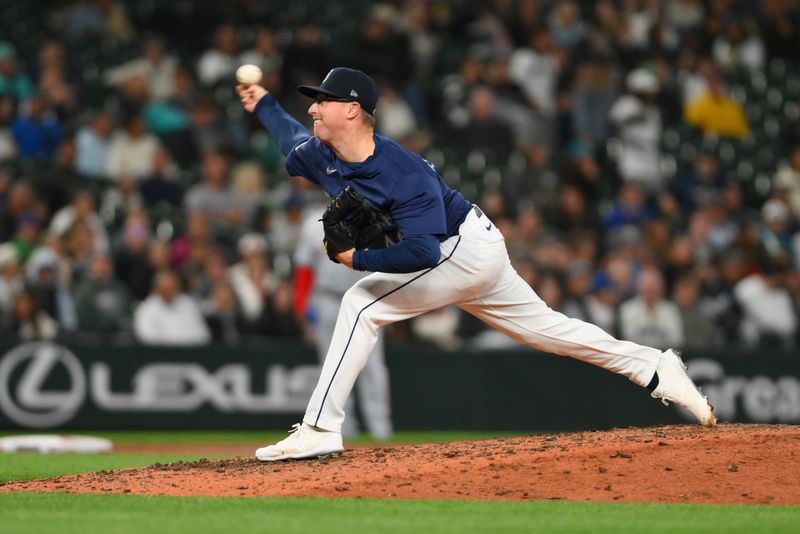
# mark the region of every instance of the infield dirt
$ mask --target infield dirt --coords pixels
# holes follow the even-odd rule
[[[0,491],[53,491],[77,493],[111,493],[224,496],[310,496],[433,499],[549,499],[609,501],[780,504],[800,504],[800,427],[784,425],[746,425],[724,424],[712,429],[695,426],[669,426],[429,444],[350,449],[335,457],[310,460],[263,463],[251,458],[181,462],[0,485]]]

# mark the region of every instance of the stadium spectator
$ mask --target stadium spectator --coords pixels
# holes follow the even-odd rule
[[[250,222],[253,214],[253,199],[242,198],[234,192],[228,185],[229,164],[227,159],[223,154],[213,151],[208,151],[203,155],[202,178],[202,183],[196,184],[188,190],[184,198],[184,204],[188,210],[202,212],[208,217],[214,228],[221,229],[235,229]]]
[[[717,66],[723,71],[734,72],[739,69],[745,69],[752,72],[762,70],[765,63],[765,46],[761,38],[752,27],[754,23],[751,19],[745,21],[730,17],[725,23],[723,33],[717,35],[713,42],[712,51],[712,56]]]
[[[48,313],[38,307],[34,298],[30,292],[24,290],[17,294],[14,300],[13,313],[6,331],[11,337],[15,337],[21,341],[48,340],[55,338],[58,333],[58,325]]]
[[[96,212],[94,198],[90,191],[85,189],[78,189],[73,192],[71,203],[64,206],[53,215],[48,231],[59,238],[63,237],[68,233],[75,223],[79,221],[85,223],[91,230],[93,237],[93,249],[105,251],[110,250],[110,243],[107,231],[102,221]]]
[[[519,48],[513,51],[509,59],[509,77],[522,88],[532,109],[548,119],[554,115],[556,107],[556,88],[561,67],[558,51],[554,48],[551,34],[545,29],[531,33],[529,47]]]
[[[195,160],[206,151],[211,151],[215,150],[220,151],[230,147],[231,140],[227,136],[225,125],[221,123],[219,114],[217,108],[214,103],[210,98],[200,96],[195,102],[190,111],[190,123],[193,135],[194,149],[196,152]]]
[[[159,140],[153,135],[147,132],[142,117],[137,114],[128,118],[123,129],[114,134],[108,149],[106,173],[113,180],[118,182],[127,181],[139,181],[153,172],[153,166],[154,156],[160,145]]]
[[[570,0],[559,0],[554,6],[547,21],[549,29],[554,41],[560,46],[571,50],[577,48],[585,38],[587,31],[586,25],[581,18],[580,7],[574,2]]]
[[[328,49],[325,45],[322,29],[310,22],[304,22],[294,29],[292,40],[285,49],[281,77],[286,87],[295,87],[303,82],[308,78],[316,80],[320,80],[331,67]]]
[[[8,95],[18,101],[23,101],[28,99],[35,93],[35,87],[28,75],[18,69],[16,49],[12,43],[7,41],[0,41],[0,95]]]
[[[62,122],[77,111],[77,101],[76,86],[68,76],[65,59],[65,52],[62,44],[55,41],[48,41],[43,44],[39,52],[38,70],[36,74],[36,81],[38,93],[42,96],[48,108],[53,110]]]
[[[390,83],[382,83],[379,90],[381,95],[376,114],[377,122],[377,130],[382,134],[395,139],[403,143],[416,132],[417,128],[416,118],[411,108],[408,104]]]
[[[554,199],[557,186],[559,179],[550,161],[550,152],[545,144],[538,143],[527,146],[524,151],[525,157],[525,165],[509,170],[501,185],[503,193],[511,207],[520,203],[530,204],[532,199],[536,200],[537,204],[546,205]]]
[[[103,252],[99,252],[92,257],[90,265],[90,273],[87,279],[75,289],[75,305],[80,333],[96,334],[111,338],[130,331],[130,323],[132,304],[132,299],[129,290],[113,274],[113,265],[109,256]]]
[[[665,289],[662,275],[656,268],[648,267],[643,270],[639,276],[638,287],[638,296],[623,303],[620,308],[620,330],[622,337],[638,343],[646,343],[656,347],[682,347],[685,342],[685,338],[680,310],[675,303],[664,298]]]
[[[140,215],[131,215],[125,222],[118,238],[118,244],[115,248],[114,259],[114,271],[120,280],[130,291],[136,300],[142,300],[147,297],[151,287],[153,273],[149,259],[150,239],[151,235],[146,220]]]
[[[725,82],[719,73],[713,72],[708,75],[708,89],[692,100],[688,102],[684,110],[685,121],[703,132],[709,134],[735,138],[742,138],[750,132],[750,127],[741,105],[726,94]]]
[[[203,302],[203,313],[214,343],[220,343],[228,345],[236,345],[242,340],[243,334],[247,327],[241,314],[234,290],[228,281],[222,280],[214,285],[210,293],[210,297]]]
[[[163,40],[155,36],[150,36],[144,40],[140,56],[110,69],[105,72],[103,76],[106,83],[115,86],[121,86],[134,77],[139,77],[144,80],[149,94],[154,100],[165,100],[171,98],[175,93],[175,76],[178,66],[178,61],[176,57],[165,53]]]
[[[466,149],[470,150],[489,151],[497,155],[508,154],[514,146],[514,142],[511,128],[507,122],[498,117],[496,107],[496,99],[492,90],[485,86],[473,89],[470,94],[468,102],[469,116],[468,122],[456,132],[457,142]]]
[[[758,3],[759,10],[756,14],[761,34],[764,38],[768,57],[787,58],[795,57],[797,36],[800,35],[797,19],[791,11],[792,7],[779,0],[764,0]]]
[[[611,51],[607,49],[599,49],[583,57],[576,66],[570,100],[571,124],[573,135],[593,146],[600,144],[607,138],[609,131],[609,125],[608,114],[618,94],[619,76],[618,69],[611,59]]]
[[[113,124],[110,115],[104,112],[99,112],[94,115],[90,123],[80,128],[75,136],[76,148],[76,170],[83,175],[95,179],[101,179],[106,176],[107,168],[107,160]]]
[[[180,281],[175,272],[168,270],[162,270],[157,273],[154,279],[152,291],[146,299],[137,306],[134,312],[134,332],[138,341],[147,345],[193,346],[208,344],[211,340],[211,334],[206,324],[200,307],[192,298],[181,292]]]
[[[673,300],[678,307],[680,311],[685,342],[684,348],[712,348],[720,345],[720,339],[718,330],[711,319],[702,312],[699,307],[700,284],[696,277],[689,274],[674,281]]]
[[[62,31],[66,38],[72,41],[107,38],[105,39],[129,40],[134,32],[123,3],[118,0],[89,0],[71,3],[62,13],[61,20]]]
[[[29,110],[28,116],[21,116],[14,122],[12,129],[19,156],[23,158],[42,158],[46,160],[52,159],[60,142],[64,136],[63,127],[40,96],[30,98],[27,102]]]
[[[11,96],[0,94],[0,164],[11,160],[17,155],[17,149],[13,134],[11,127],[14,120],[15,112],[15,102]]]
[[[273,76],[280,73],[283,62],[283,57],[276,38],[275,33],[272,28],[266,27],[261,27],[257,31],[253,45],[253,47],[245,51],[240,54],[240,63],[257,65],[261,70],[263,76]],[[269,87],[270,91],[276,89],[275,87]]]
[[[714,269],[705,269],[702,277],[697,277],[701,285],[698,301],[698,308],[702,314],[710,319],[722,336],[721,342],[725,345],[731,345],[737,343],[741,338],[739,325],[741,320],[741,310],[734,297],[733,290],[735,286],[746,274],[749,267],[745,262],[744,255],[737,249],[733,248],[720,254],[718,258]]]
[[[36,308],[47,314],[49,318],[55,319],[62,330],[73,331],[77,326],[74,303],[70,290],[71,278],[71,272],[69,263],[62,251],[57,248],[57,244],[53,242],[53,246],[43,246],[36,250],[26,265],[26,287],[35,302]]]
[[[598,164],[593,146],[582,139],[575,138],[568,143],[558,164],[557,178],[563,183],[578,187],[588,201],[595,201],[600,189],[601,168]]]
[[[603,225],[607,230],[612,231],[628,225],[639,225],[648,221],[655,217],[654,211],[647,205],[645,196],[640,186],[634,183],[627,183],[621,188],[618,197],[604,218]]]
[[[644,68],[638,68],[628,73],[624,82],[628,93],[616,99],[609,112],[609,118],[622,142],[622,150],[617,162],[619,173],[623,180],[640,184],[645,191],[654,192],[663,189],[663,177],[661,171],[661,153],[660,148],[662,129],[661,113],[656,101],[659,88],[659,81],[656,74]]]
[[[719,169],[718,159],[712,154],[704,152],[698,155],[687,172],[677,177],[673,182],[670,189],[686,213],[690,213],[700,206],[719,200],[725,185],[725,181]]]
[[[13,225],[16,229],[16,231],[10,242],[14,245],[21,262],[26,263],[38,245],[38,241],[41,230],[41,219],[39,215],[31,211],[27,211],[20,215]]]
[[[279,255],[283,255],[288,259],[296,248],[299,239],[303,218],[303,210],[305,203],[303,198],[299,191],[292,191],[283,203],[282,209],[275,212],[271,217],[269,230],[267,236],[271,253],[276,261]]]
[[[74,191],[86,186],[87,178],[75,170],[75,143],[73,137],[66,137],[58,145],[55,157],[49,165],[36,164],[31,170],[29,174],[36,196],[47,210],[47,214],[51,215],[58,211],[61,207],[70,202]]]
[[[189,281],[192,286],[188,288],[191,292],[192,296],[199,300],[208,299],[212,292],[214,287],[223,282],[229,283],[228,274],[228,263],[226,259],[218,249],[212,249],[208,255],[205,262],[203,273],[195,273]]]
[[[267,241],[262,235],[254,233],[248,233],[239,238],[237,246],[240,261],[229,268],[228,276],[236,294],[244,317],[249,323],[262,325],[266,316],[271,295],[277,284],[277,280],[270,271],[267,256]]]
[[[412,69],[408,38],[404,33],[395,30],[394,25],[397,21],[397,14],[393,6],[386,4],[378,4],[373,7],[363,23],[360,33],[356,38],[354,44],[358,53],[353,56],[353,67],[386,79],[391,84],[397,87],[414,82],[410,77]]]
[[[795,145],[790,150],[788,160],[780,165],[774,179],[776,193],[780,195],[790,208],[795,218],[800,217],[800,145]]]
[[[565,313],[577,312],[576,316],[599,326],[612,335],[616,335],[618,331],[618,317],[619,295],[613,282],[609,276],[602,272],[598,272],[593,276],[589,294],[583,298],[580,309],[571,308],[569,311],[565,309]]]
[[[685,35],[699,28],[702,24],[706,13],[702,2],[698,0],[668,0],[664,8],[664,15],[667,22],[677,33]]]
[[[0,244],[0,330],[4,326],[8,326],[12,316],[15,298],[24,288],[24,279],[20,272],[18,255],[14,246],[9,243]]]
[[[69,285],[85,280],[89,276],[91,258],[95,253],[106,250],[96,246],[98,239],[93,230],[87,221],[78,219],[72,223],[61,239],[61,246],[60,251],[69,264],[69,276],[68,281]]]
[[[473,53],[463,58],[458,71],[444,76],[441,81],[441,113],[451,127],[456,128],[464,127],[470,119],[470,115],[467,105],[471,92],[483,82],[483,66],[481,60]]]
[[[139,184],[139,193],[146,207],[150,209],[166,206],[178,209],[182,204],[184,191],[178,181],[177,169],[170,156],[169,152],[163,147],[159,147],[153,157],[152,173],[146,176]]]
[[[226,24],[217,27],[214,36],[214,45],[202,54],[197,65],[197,77],[202,85],[210,87],[222,82],[234,83],[233,74],[240,64],[237,55],[238,40],[235,27]]]
[[[557,201],[552,213],[548,218],[549,225],[563,235],[574,235],[582,231],[596,231],[599,226],[599,221],[596,215],[587,204],[586,198],[579,188],[566,182],[561,186]]]
[[[567,316],[574,317],[568,310],[577,310],[582,317],[586,317],[586,311],[584,307],[584,300],[590,292],[593,276],[592,267],[590,263],[580,260],[572,260],[568,266],[564,274],[564,286],[565,292],[561,308]]]
[[[787,279],[789,272],[788,264],[782,259],[771,260],[765,259],[760,267],[760,271],[747,276],[737,283],[733,291],[738,305],[742,311],[742,319],[739,326],[742,340],[750,346],[765,346],[789,348],[795,346],[798,320],[792,296],[787,287]]]
[[[204,213],[199,211],[190,211],[186,217],[184,232],[174,239],[171,245],[171,264],[177,271],[181,271],[184,265],[188,260],[192,243],[199,241],[209,244],[212,240],[211,228],[208,216]]]
[[[270,337],[299,339],[302,333],[302,327],[295,314],[293,308],[293,290],[291,284],[281,281],[275,286],[271,295],[265,318],[263,320],[264,327],[262,335]]]
[[[777,199],[771,199],[762,206],[762,215],[764,222],[759,233],[759,241],[762,248],[767,257],[784,262],[794,262],[799,265],[796,245],[798,241],[792,223],[791,212],[784,202]]]
[[[205,95],[192,95],[184,101],[178,101],[174,100],[168,104],[170,108],[169,113],[175,113],[175,121],[165,130],[160,133],[165,145],[176,162],[183,169],[188,169],[193,167],[203,152],[211,150],[218,150],[227,144],[224,130],[220,127],[213,101]],[[156,117],[162,115],[162,109],[153,108],[149,111]]]
[[[33,196],[33,192],[27,182],[23,181],[10,182],[5,173],[0,172],[0,185],[3,194],[0,198],[0,243],[10,240],[16,232],[17,222],[23,213],[34,211],[35,208]]]

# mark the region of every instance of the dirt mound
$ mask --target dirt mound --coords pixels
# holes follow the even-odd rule
[[[671,426],[418,445],[353,449],[335,457],[312,460],[262,463],[250,458],[186,462],[6,484],[0,491],[45,491],[182,495],[305,496],[449,499],[558,499],[604,501],[648,501],[726,503],[800,503],[800,426],[721,425],[711,430],[696,426]]]

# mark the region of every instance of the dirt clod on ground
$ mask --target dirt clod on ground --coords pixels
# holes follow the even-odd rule
[[[800,427],[784,425],[744,425],[724,424],[712,429],[695,426],[668,426],[417,445],[350,449],[337,456],[310,460],[263,463],[249,457],[164,464],[40,480],[10,483],[0,487],[0,492],[21,491],[57,491],[79,493],[111,493],[222,496],[306,496],[435,499],[500,499],[504,500],[551,499],[610,501],[781,504],[800,504]]]

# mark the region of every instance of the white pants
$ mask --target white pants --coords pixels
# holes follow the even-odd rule
[[[354,383],[378,337],[379,327],[451,304],[455,304],[515,339],[541,350],[569,356],[623,375],[644,387],[653,379],[661,351],[626,341],[617,340],[595,325],[567,317],[549,308],[511,266],[501,233],[487,217],[470,210],[457,235],[442,242],[440,263],[436,267],[413,273],[375,273],[360,280],[344,296],[333,336],[317,386],[310,400],[304,419],[305,423],[332,431],[340,431],[344,417],[344,409]]]
[[[355,385],[362,414],[364,426],[373,438],[384,439],[390,437],[393,432],[391,417],[390,384],[388,370],[386,366],[382,331],[379,331],[377,340]],[[314,294],[312,302],[317,314],[317,322],[314,330],[317,349],[320,359],[324,360],[331,344],[339,314],[342,296],[333,292],[318,291]],[[347,415],[342,427],[342,433],[348,436],[356,434],[359,429],[358,421],[355,416],[352,396],[346,403],[344,410]]]

